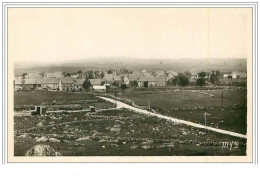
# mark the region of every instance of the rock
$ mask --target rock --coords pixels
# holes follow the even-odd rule
[[[43,136],[43,137],[38,138],[36,141],[39,142],[44,142],[48,141],[48,138]]]
[[[113,126],[110,130],[112,132],[120,132],[121,130],[120,126],[121,127],[119,124],[117,124]]]
[[[55,138],[50,138],[49,141],[54,142],[59,142],[61,141]]]
[[[25,156],[61,156],[63,155],[59,152],[58,152],[52,147],[48,145],[35,145],[26,152]]]
[[[142,146],[143,149],[147,149],[152,148],[150,146],[146,145]]]
[[[18,137],[24,138],[28,138],[28,134],[22,134]]]
[[[107,140],[103,139],[97,142],[101,143],[104,142],[110,142]]]
[[[122,130],[119,128],[111,128],[110,131],[113,132],[120,132]]]
[[[80,138],[76,140],[77,142],[84,141],[92,141],[92,138],[89,136],[85,136],[87,137]]]
[[[36,125],[39,127],[43,127],[44,125],[42,120],[41,122]]]
[[[132,148],[130,149],[135,149],[139,146],[134,145],[130,147]]]

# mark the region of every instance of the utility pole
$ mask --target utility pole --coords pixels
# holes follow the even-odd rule
[[[117,106],[117,101],[116,97],[117,93],[117,88],[115,88],[115,98],[116,108]]]
[[[207,125],[207,115],[211,115],[205,112],[204,114],[205,120],[205,129]]]
[[[150,103],[148,99],[147,98],[148,107],[149,113],[150,111]]]
[[[223,107],[223,91],[222,89],[221,102],[221,107]]]

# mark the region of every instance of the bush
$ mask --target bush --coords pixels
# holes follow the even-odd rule
[[[196,85],[198,86],[202,86],[205,85],[205,79],[203,78],[198,78],[196,81]]]
[[[185,75],[181,74],[179,74],[177,78],[177,83],[179,86],[183,86],[183,87],[188,85],[189,84],[189,80],[188,79]]]

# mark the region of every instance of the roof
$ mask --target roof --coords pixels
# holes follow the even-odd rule
[[[43,78],[42,80],[42,84],[54,84],[59,83],[59,79],[57,78]]]
[[[74,79],[75,86],[76,85],[82,85],[84,83],[85,79]]]
[[[93,86],[93,89],[96,90],[105,90],[107,88],[105,86],[97,85],[98,86]]]
[[[25,75],[25,78],[28,79],[33,79],[42,78],[42,75],[38,74],[29,74]]]
[[[63,83],[69,84],[74,83],[74,78],[68,77],[61,77],[63,78],[59,78],[61,79],[61,83],[62,83],[65,84]]]
[[[100,85],[102,82],[102,80],[100,79],[90,79],[90,82],[92,86],[96,85]]]
[[[231,72],[237,75],[247,75],[247,73],[245,72]]]
[[[144,81],[151,82],[165,82],[165,79],[167,78],[163,77],[141,77],[140,76],[139,81],[144,82]]]
[[[128,78],[130,82],[131,81],[137,81],[139,77],[140,76],[138,76],[134,74],[129,74]]]
[[[15,81],[15,85],[19,85],[24,84],[28,85],[35,84],[41,84],[41,80],[39,79],[16,79]]]
[[[174,76],[178,76],[178,73],[174,71],[170,71],[168,74],[168,75],[171,74]]]
[[[146,72],[142,74],[146,77],[150,77],[154,76],[150,73],[149,73]]]
[[[113,80],[114,79],[116,81],[121,81],[122,80],[121,77],[117,76],[114,76]]]
[[[188,72],[190,72],[192,76],[197,75],[197,71],[195,70],[191,70]]]
[[[107,81],[113,81],[113,77],[111,76],[105,76],[103,79]]]

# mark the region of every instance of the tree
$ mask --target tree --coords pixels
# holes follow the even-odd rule
[[[102,80],[101,85],[104,85],[105,83],[105,81],[103,81]]]
[[[26,78],[24,77],[28,74],[26,73],[24,73],[22,74],[23,78],[24,79]]]
[[[132,85],[132,86],[136,88],[137,86],[138,88],[138,82],[136,81],[134,81]]]
[[[203,78],[198,78],[196,81],[196,85],[201,86],[205,85],[205,79]]]
[[[124,82],[122,85],[121,83],[121,88],[123,91],[128,88],[127,87],[127,86]]]
[[[102,70],[100,77],[101,75],[102,80],[103,79],[105,75],[103,71]]]
[[[70,73],[66,73],[66,76],[70,77],[72,75]]]
[[[177,78],[177,83],[179,86],[183,86],[183,87],[188,85],[189,84],[189,80],[188,79],[185,75],[181,74],[179,74]]]
[[[110,68],[107,73],[110,74],[114,73],[113,72],[112,68],[111,70]]]
[[[205,78],[206,74],[206,72],[199,72],[198,75],[198,77],[203,78]]]
[[[88,89],[92,86],[89,80],[88,79],[85,79],[84,83],[83,81],[83,87],[84,89]]]
[[[148,86],[148,81],[145,81],[144,83],[144,87],[147,88]]]
[[[176,85],[177,83],[177,78],[171,78],[167,81],[167,85]]]
[[[210,82],[213,84],[217,84],[218,82],[218,76],[214,74],[211,74],[210,77]]]
[[[76,72],[78,73],[76,74],[82,74],[82,71],[80,70]]]
[[[86,76],[87,79],[94,79],[95,77],[94,76],[94,72],[92,71],[87,71]]]
[[[112,86],[119,87],[119,83],[116,81],[115,80],[112,84]]]

